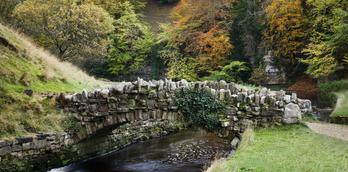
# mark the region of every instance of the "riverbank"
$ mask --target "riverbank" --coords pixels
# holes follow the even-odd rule
[[[223,172],[246,171],[288,172],[297,171],[320,172],[334,171],[339,172],[344,172],[348,171],[348,142],[315,133],[303,125],[295,125],[291,126],[285,126],[273,128],[256,129],[254,133],[254,138],[245,146],[238,147],[239,148],[234,156],[227,159],[216,161],[208,170],[208,172]],[[241,143],[245,142],[245,137]]]

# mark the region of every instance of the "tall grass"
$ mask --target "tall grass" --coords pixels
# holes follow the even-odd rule
[[[38,47],[32,43],[31,39],[24,35],[19,33],[8,27],[0,23],[0,35],[11,42],[17,48],[22,52],[23,52],[25,56],[31,58],[31,60],[38,62],[36,63],[41,63],[45,64],[48,74],[58,73],[71,82],[77,82],[82,85],[86,87],[94,87],[99,86],[104,83],[90,76],[75,66],[70,63],[60,61],[58,58],[42,48]]]

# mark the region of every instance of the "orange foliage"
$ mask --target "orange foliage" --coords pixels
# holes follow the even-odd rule
[[[177,6],[173,10],[171,15],[173,20],[174,26],[184,38],[182,45],[186,45],[183,49],[183,53],[195,58],[197,63],[201,65],[201,70],[206,70],[217,69],[218,67],[223,65],[225,59],[233,48],[229,38],[228,29],[224,22],[228,21],[230,14],[226,7],[231,4],[231,0],[181,0]]]
[[[303,46],[304,46],[303,39],[305,35],[303,28],[304,22],[304,15],[302,5],[302,0],[273,0],[270,4],[266,9],[267,24],[267,28],[264,33],[264,36],[266,40],[271,46],[274,52],[275,56],[280,57],[288,57],[293,58],[297,55],[301,53]]]
[[[316,81],[311,78],[307,76],[304,76],[298,81],[294,84],[289,87],[288,89],[289,91],[297,93],[297,96],[298,94],[299,98],[308,99],[313,99],[317,97],[319,90],[319,89],[317,86],[317,85]]]
[[[185,51],[189,53],[197,55],[197,59],[198,63],[204,66],[210,66],[214,69],[218,68],[218,67],[223,65],[224,59],[230,52],[233,47],[234,46],[230,44],[230,41],[228,35],[225,31],[220,29],[217,27],[213,27],[207,32],[198,32],[194,34],[193,38],[193,42],[190,43],[188,47],[186,47]]]

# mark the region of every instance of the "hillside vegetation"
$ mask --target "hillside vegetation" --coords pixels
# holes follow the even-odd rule
[[[60,131],[64,130],[63,123],[65,116],[55,110],[54,100],[41,98],[40,93],[50,93],[71,92],[95,87],[99,86],[100,82],[89,76],[72,65],[68,63],[62,63],[54,56],[44,50],[37,47],[27,38],[5,26],[0,23],[0,113],[0,139],[32,133],[52,131]],[[32,90],[33,95],[31,96],[24,93],[25,89],[29,94]]]

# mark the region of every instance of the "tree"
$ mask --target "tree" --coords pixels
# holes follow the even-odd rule
[[[0,19],[5,20],[9,20],[7,19],[11,18],[12,11],[13,11],[17,4],[18,4],[23,0],[1,0],[0,7]]]
[[[109,14],[113,16],[115,18],[119,18],[122,12],[123,5],[122,4],[126,2],[130,3],[133,7],[133,9],[137,12],[141,11],[145,6],[145,2],[141,0],[82,0],[87,3],[92,3],[103,8],[104,9],[109,12]]]
[[[233,46],[230,42],[228,29],[224,22],[229,18],[228,7],[228,3],[223,0],[181,0],[174,9],[171,15],[174,24],[166,25],[162,27],[163,31],[160,37],[160,42],[164,47],[161,52],[162,57],[168,64],[172,64],[179,61],[185,61],[192,59],[198,64],[195,70],[196,75],[201,76],[207,75],[208,71],[217,69],[223,66],[233,47]],[[174,65],[169,65],[169,72],[171,67]],[[175,52],[173,53],[167,53],[169,52]]]
[[[266,7],[266,24],[267,26],[264,32],[264,37],[267,42],[272,50],[275,56],[289,59],[294,62],[295,58],[300,56],[304,45],[305,32],[303,31],[305,17],[302,6],[302,0],[272,0],[270,4]]]
[[[317,78],[326,77],[335,72],[337,66],[337,62],[335,58],[332,55],[332,51],[330,47],[324,42],[320,42],[322,43],[310,43],[307,48],[302,51],[309,57],[301,62],[308,64],[308,67],[306,73],[310,75],[315,78]]]
[[[59,1],[53,0],[26,0],[17,6],[14,11],[14,16],[22,23],[24,27],[36,36],[37,39],[43,39],[44,44],[55,52],[63,59],[68,59],[73,57],[102,56],[106,53],[107,37],[109,33],[113,30],[113,20],[109,14],[103,9],[92,4],[86,3],[79,5],[73,0],[63,0]]]
[[[239,0],[232,4],[232,8],[231,13],[233,20],[230,21],[229,25],[232,34],[231,40],[235,46],[235,50],[233,54],[234,58],[242,57],[246,61],[250,62],[252,65],[256,65],[260,61],[260,57],[265,54],[257,52],[262,39],[262,32],[264,28],[263,20],[264,12],[262,6],[262,1],[258,0]]]
[[[135,13],[134,8],[132,4],[128,2],[124,2],[120,7],[120,18],[116,19],[115,26],[115,32],[111,35],[112,43],[109,49],[108,62],[109,60],[109,71],[113,74],[127,74],[138,70],[143,64],[147,56],[151,53],[151,49],[154,44],[153,36],[149,29],[147,25],[140,20],[138,15]]]
[[[344,65],[346,64],[345,60],[348,55],[347,45],[348,33],[348,2],[339,0],[332,0],[328,1],[324,0],[307,0],[306,2],[310,9],[308,14],[310,23],[310,42],[304,50],[305,55],[307,55],[307,59],[302,61],[308,65],[307,73],[316,78],[323,78],[327,77],[332,74]]]

